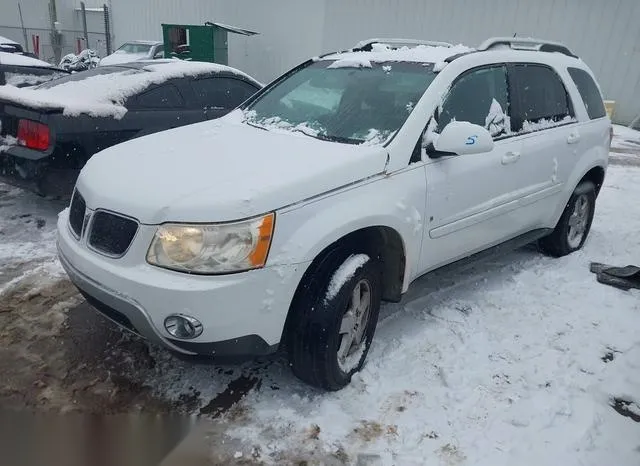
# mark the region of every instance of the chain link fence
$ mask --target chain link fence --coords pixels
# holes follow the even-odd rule
[[[52,42],[52,35],[50,29],[33,28],[26,28],[28,44],[24,44],[24,37],[22,28],[9,26],[0,26],[0,36],[11,38],[22,45],[28,51],[35,54],[42,60],[55,65],[55,51]],[[81,49],[89,48],[95,50],[99,57],[103,57],[107,55],[107,41],[105,33],[88,32],[88,44],[85,44],[84,32],[80,30],[63,30],[59,31],[61,35],[61,56],[71,53],[78,53]]]

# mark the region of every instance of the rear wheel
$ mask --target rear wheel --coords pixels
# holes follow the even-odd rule
[[[307,282],[302,284],[297,294],[292,311],[294,315],[293,322],[288,331],[289,358],[294,374],[306,383],[328,390],[338,390],[349,384],[352,375],[362,368],[375,332],[381,300],[381,267],[378,261],[364,254],[347,254],[338,249],[329,253],[308,276]]]
[[[557,257],[564,256],[582,248],[588,236],[592,222],[595,210],[596,193],[594,184],[589,181],[583,181],[577,187],[570,198],[560,219],[553,232],[548,236],[540,240],[539,244],[542,250],[548,254]]]

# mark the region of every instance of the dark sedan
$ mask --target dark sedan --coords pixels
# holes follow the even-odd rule
[[[103,149],[140,136],[223,116],[263,87],[260,83],[239,70],[218,64],[169,60],[155,60],[100,67],[60,78],[35,87],[20,89],[9,86],[0,86],[0,180],[13,185],[25,187],[43,195],[66,197],[70,195],[79,171],[90,157]]]

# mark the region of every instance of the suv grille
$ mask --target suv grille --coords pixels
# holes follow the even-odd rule
[[[96,211],[91,222],[91,229],[88,240],[88,244],[97,251],[113,256],[122,256],[128,249],[138,229],[138,225],[136,221],[113,213],[102,211]]]
[[[70,206],[69,217],[69,221],[72,231],[79,237],[81,236],[84,219],[85,215],[86,205],[85,201],[81,194],[76,190],[73,195],[72,200]]]

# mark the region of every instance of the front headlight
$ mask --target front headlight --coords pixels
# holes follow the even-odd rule
[[[208,274],[213,274],[244,271],[262,267],[265,265],[273,233],[275,215],[271,213],[265,216],[235,223],[215,224],[166,224],[159,226],[147,253],[147,263],[177,271]]]

